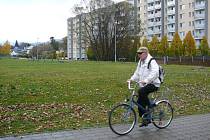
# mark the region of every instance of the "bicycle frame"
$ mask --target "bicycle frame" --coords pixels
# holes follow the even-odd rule
[[[141,105],[137,103],[134,99],[135,96],[139,96],[134,93],[136,93],[135,90],[137,86],[138,82],[137,81],[134,87],[131,87],[131,81],[128,81],[128,88],[131,92],[130,100],[129,101],[129,105],[132,107],[134,107],[134,104],[144,112],[146,113],[147,111],[148,110]]]

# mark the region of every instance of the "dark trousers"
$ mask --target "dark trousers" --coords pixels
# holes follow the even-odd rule
[[[150,105],[149,97],[148,99],[149,92],[150,93],[158,90],[158,87],[156,87],[152,84],[149,84],[143,87],[138,90],[138,94],[139,94],[137,102],[144,108],[147,108],[145,107]],[[143,110],[139,107],[138,108],[140,117],[141,116],[146,112]]]

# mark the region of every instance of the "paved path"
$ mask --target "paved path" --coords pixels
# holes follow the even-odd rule
[[[158,129],[152,125],[150,124],[148,127],[140,128],[137,125],[131,133],[125,136],[119,136],[113,133],[108,127],[102,128],[95,128],[79,130],[70,131],[66,131],[51,133],[36,134],[16,137],[10,137],[0,138],[0,140],[210,140],[210,114],[207,114],[203,115],[198,115],[183,117],[178,118],[173,120],[171,125],[168,128],[164,129]]]

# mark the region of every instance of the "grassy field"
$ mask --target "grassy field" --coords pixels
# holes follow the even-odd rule
[[[61,63],[57,61],[35,61],[12,59],[0,59],[0,136],[11,135],[15,135],[48,131],[52,131],[68,129],[79,129],[91,127],[96,127],[107,126],[107,114],[112,106],[124,100],[129,94],[126,83],[126,81],[134,71],[136,67],[136,63],[92,62],[88,61],[68,62]],[[189,66],[167,65],[163,65],[166,72],[165,82],[160,91],[164,93],[164,97],[169,98],[172,103],[175,110],[175,116],[194,114],[208,113],[210,110],[210,67]],[[169,91],[165,92],[168,87]]]

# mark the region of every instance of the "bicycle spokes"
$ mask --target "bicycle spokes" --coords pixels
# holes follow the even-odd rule
[[[163,100],[161,101],[160,101],[154,109],[154,111],[152,113],[152,121],[155,126],[159,128],[164,128],[168,126],[171,122],[173,117],[173,110],[171,106],[167,101]]]
[[[124,135],[128,133],[134,128],[136,121],[136,114],[133,108],[130,106],[126,104],[120,104],[112,109],[109,115],[109,125],[112,131],[117,134],[120,135]]]

